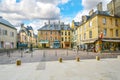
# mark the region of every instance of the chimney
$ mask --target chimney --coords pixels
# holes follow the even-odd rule
[[[46,22],[44,22],[44,25],[46,25]]]
[[[100,2],[99,4],[98,2],[97,9],[99,11],[103,11],[102,4],[102,2]]]
[[[60,19],[58,22],[59,26],[60,24]]]
[[[48,25],[50,25],[50,20],[48,20]]]
[[[24,27],[24,23],[23,24],[22,22],[21,27]]]
[[[82,17],[82,22],[86,22],[87,20],[87,16],[85,15],[83,16]]]

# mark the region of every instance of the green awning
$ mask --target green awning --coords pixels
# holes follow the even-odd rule
[[[47,40],[40,40],[40,43],[49,43],[49,41]]]
[[[60,41],[56,40],[55,39],[54,43],[60,43]]]

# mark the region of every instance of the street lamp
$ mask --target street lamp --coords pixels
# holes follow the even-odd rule
[[[102,44],[103,32],[101,32],[99,38],[99,39],[101,42],[101,47],[100,45],[101,50],[100,48],[102,54]]]

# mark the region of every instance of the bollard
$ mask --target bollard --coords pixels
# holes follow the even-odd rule
[[[98,56],[96,56],[96,60],[99,61],[100,59],[100,57]]]
[[[77,56],[76,61],[79,62],[80,60],[79,56],[78,58]]]
[[[62,63],[62,58],[59,58],[59,62]]]
[[[21,64],[21,60],[17,60],[16,63],[17,66],[20,66]]]
[[[120,59],[120,55],[118,55],[117,58]]]

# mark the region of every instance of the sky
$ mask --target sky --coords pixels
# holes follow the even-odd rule
[[[96,10],[96,5],[100,2],[104,3],[103,4],[103,9],[106,10],[107,3],[108,3],[112,0],[0,0],[0,16],[7,20],[12,24],[19,30],[20,28],[20,24],[23,23],[26,25],[24,26],[32,26],[34,30],[35,34],[37,34],[37,29],[38,29],[43,26],[46,21],[47,24],[48,20],[54,21],[58,21],[59,20],[67,24],[71,24],[72,20],[79,22],[81,21],[81,16],[84,15],[88,15],[89,11],[92,9]]]

